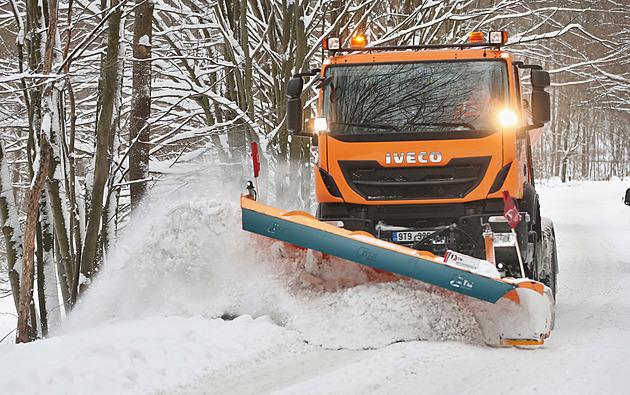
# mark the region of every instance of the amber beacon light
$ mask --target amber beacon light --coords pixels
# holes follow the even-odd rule
[[[482,43],[483,41],[483,33],[481,32],[472,32],[470,33],[469,34],[469,43]]]
[[[352,36],[350,46],[354,48],[359,47],[365,47],[367,43],[365,36],[361,35],[357,35],[353,37]]]

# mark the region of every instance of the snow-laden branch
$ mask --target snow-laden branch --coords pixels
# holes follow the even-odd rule
[[[563,35],[572,30],[577,30],[581,32],[600,43],[609,47],[610,45],[607,41],[600,39],[593,35],[585,29],[583,27],[581,24],[574,23],[565,26],[561,29],[556,30],[551,32],[534,34],[528,36],[516,35],[510,38],[507,45],[522,44],[542,40],[550,39],[558,37]]]

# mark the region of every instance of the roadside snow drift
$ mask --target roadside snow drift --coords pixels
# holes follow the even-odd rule
[[[122,321],[115,324],[102,324],[97,327],[75,333],[52,337],[42,341],[5,348],[1,356],[3,371],[0,381],[0,393],[7,394],[133,394],[171,387],[180,382],[190,381],[201,375],[240,365],[245,361],[263,358],[271,358],[278,353],[293,352],[303,347],[296,334],[282,329],[265,317],[254,319],[250,316],[239,317],[233,321],[209,320],[199,316],[186,317],[172,316],[146,318],[135,321]]]

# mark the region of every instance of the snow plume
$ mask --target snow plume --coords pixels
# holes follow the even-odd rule
[[[167,198],[147,203],[142,214],[143,219],[128,229],[90,290],[72,314],[65,330],[86,328],[113,322],[134,320],[159,316],[196,316],[229,319],[244,315],[256,317],[268,316],[278,325],[297,332],[308,343],[328,348],[378,348],[395,342],[420,339],[476,342],[480,339],[478,327],[472,314],[457,296],[444,297],[444,292],[415,281],[406,280],[356,264],[302,249],[242,231],[237,188],[230,188],[212,181],[182,187]]]
[[[259,298],[263,297],[265,281],[258,281],[263,273],[246,259],[248,248],[241,234],[239,219],[239,208],[236,203],[222,204],[204,199],[191,199],[152,210],[144,225],[136,229],[129,229],[129,235],[119,244],[92,288],[71,317],[71,325],[90,326],[104,322],[142,318],[158,315],[191,315],[220,316],[240,300],[241,305],[248,296],[245,290]],[[248,308],[256,315],[261,315],[254,304]]]

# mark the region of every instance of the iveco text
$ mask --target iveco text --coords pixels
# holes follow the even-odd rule
[[[402,164],[406,162],[408,164],[412,164],[419,163],[423,164],[430,163],[440,163],[442,160],[442,153],[436,151],[429,153],[425,152],[421,152],[417,153],[416,152],[386,153],[386,164],[392,164],[392,155],[395,164]]]

